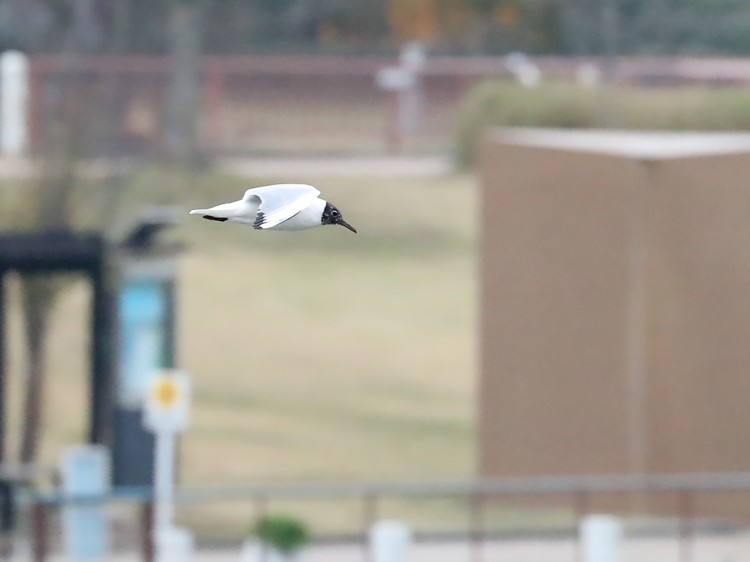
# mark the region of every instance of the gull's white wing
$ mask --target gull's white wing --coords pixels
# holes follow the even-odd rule
[[[259,204],[256,218],[253,227],[257,229],[269,229],[289,219],[307,207],[321,192],[312,186],[304,184],[277,184],[248,189],[243,196],[243,202]]]

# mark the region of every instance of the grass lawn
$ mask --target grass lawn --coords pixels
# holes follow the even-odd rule
[[[192,482],[267,480],[465,476],[471,474],[473,461],[474,322],[474,186],[469,176],[424,180],[335,180],[315,182],[361,232],[356,236],[344,229],[331,227],[302,233],[257,232],[238,226],[191,220],[183,227],[192,249],[184,259],[180,309],[180,358],[196,382],[195,424],[185,440],[186,480]],[[216,200],[206,192],[200,204]],[[232,192],[242,192],[241,180]]]

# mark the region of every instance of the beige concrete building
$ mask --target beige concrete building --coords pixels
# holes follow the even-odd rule
[[[525,130],[498,131],[484,142],[480,162],[482,193],[480,447],[479,472],[487,477],[565,474],[684,473],[723,471],[750,471],[750,135],[726,134],[687,135]]]

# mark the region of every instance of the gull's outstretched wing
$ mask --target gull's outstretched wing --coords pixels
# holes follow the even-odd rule
[[[258,203],[258,211],[253,227],[257,229],[266,229],[271,228],[289,219],[307,207],[321,192],[312,186],[304,184],[277,184],[248,189],[242,199],[247,203]]]

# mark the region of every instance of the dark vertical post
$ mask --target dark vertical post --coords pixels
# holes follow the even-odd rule
[[[0,463],[4,462],[5,458],[4,454],[5,450],[6,427],[5,423],[6,419],[6,374],[5,327],[6,323],[5,304],[5,279],[4,272],[0,270]]]
[[[200,83],[201,27],[203,2],[198,0],[169,2],[166,32],[170,54],[170,72],[165,117],[163,131],[163,146],[168,156],[183,166],[189,165],[196,154],[200,95]]]
[[[173,276],[164,280],[161,284],[164,297],[165,309],[163,321],[163,329],[164,337],[161,364],[162,367],[168,369],[176,367],[176,311],[177,307],[176,302],[176,285],[175,277]],[[182,480],[182,463],[180,462],[182,458],[182,438],[178,434],[175,445],[176,449],[176,456],[174,470],[174,474],[175,482],[179,485]]]
[[[363,505],[363,529],[362,536],[363,557],[367,562],[372,561],[373,554],[369,544],[369,532],[378,517],[378,498],[374,495],[368,494],[362,497]]]
[[[142,504],[141,511],[141,549],[142,557],[144,562],[154,562],[154,557],[155,553],[153,528],[154,524],[154,512],[152,500],[147,500]]]
[[[470,496],[470,507],[471,529],[470,534],[472,543],[471,558],[472,562],[480,562],[483,560],[484,538],[485,531],[484,508],[485,497],[480,493],[475,493]]]
[[[173,277],[162,281],[162,289],[164,293],[165,310],[163,322],[164,322],[164,345],[162,359],[162,367],[167,368],[174,368],[176,365],[176,298],[177,291],[175,278]]]
[[[33,156],[37,156],[41,150],[42,143],[43,145],[45,111],[43,90],[45,74],[39,66],[35,59],[31,57],[29,71],[29,95],[28,102],[29,106],[27,111],[29,136],[27,143],[29,153]],[[48,77],[49,71],[46,72]]]
[[[680,562],[692,562],[693,546],[693,532],[692,532],[694,509],[693,502],[693,492],[689,490],[678,491],[678,499],[679,505],[678,512],[680,523],[680,535],[679,558]]]
[[[93,298],[92,309],[92,341],[91,360],[90,415],[89,438],[90,443],[111,444],[113,420],[113,404],[115,389],[114,365],[112,360],[114,343],[115,311],[108,273],[106,256],[102,255],[98,263],[91,273]]]
[[[45,562],[48,554],[48,515],[47,511],[48,507],[42,502],[37,502],[33,504],[31,515],[32,519],[31,523],[32,527],[32,558],[33,562]]]
[[[5,461],[5,390],[6,386],[5,379],[5,275],[0,270],[0,464]],[[15,521],[15,503],[13,495],[15,492],[12,486],[4,479],[0,484],[0,537],[0,555],[4,560],[9,558],[10,540],[9,535]]]
[[[387,92],[387,103],[386,144],[389,153],[398,154],[401,152],[402,142],[399,119],[400,105],[400,92],[396,90]]]
[[[221,130],[223,119],[223,113],[225,93],[225,69],[213,60],[212,63],[206,69],[203,91],[204,114],[207,116],[205,147],[222,148]]]
[[[604,0],[601,6],[602,64],[604,86],[600,95],[600,125],[606,127],[613,127],[615,123],[615,111],[614,96],[616,89],[619,42],[619,0]]]
[[[575,519],[574,523],[576,527],[574,531],[576,539],[576,560],[579,562],[583,562],[583,552],[581,536],[581,523],[588,513],[589,509],[589,496],[587,492],[581,489],[580,491],[576,492],[574,498],[574,513]]]
[[[268,510],[268,498],[264,496],[258,496],[255,498],[254,507],[255,516],[256,520],[259,520],[265,516]]]

